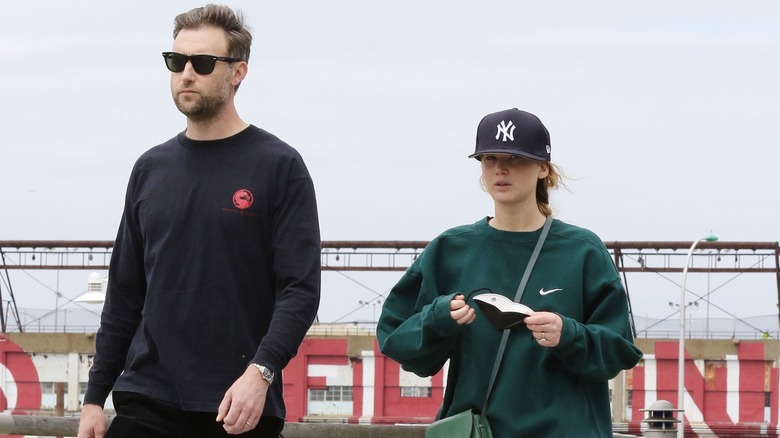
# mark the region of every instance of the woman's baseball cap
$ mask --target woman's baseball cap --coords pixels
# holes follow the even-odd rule
[[[480,160],[483,154],[508,154],[520,156],[539,161],[550,161],[551,157],[550,134],[539,118],[528,112],[514,108],[486,115],[480,122],[477,131],[475,153],[468,156]]]

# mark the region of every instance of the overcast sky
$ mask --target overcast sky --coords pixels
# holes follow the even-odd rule
[[[492,214],[492,200],[478,187],[479,163],[466,158],[473,150],[477,123],[484,114],[516,106],[539,116],[551,133],[553,160],[565,169],[571,191],[554,194],[557,218],[595,231],[604,240],[691,240],[713,232],[726,241],[780,241],[777,180],[780,128],[780,3],[773,1],[394,1],[351,1],[317,2],[230,2],[245,13],[255,38],[249,72],[236,97],[242,118],[279,136],[301,152],[316,183],[323,240],[429,240],[448,228]],[[140,153],[183,130],[185,121],[170,100],[169,79],[160,52],[171,49],[173,16],[203,3],[180,1],[31,0],[4,4],[0,20],[0,121],[0,240],[35,239],[112,240],[116,234],[129,170]],[[358,303],[386,293],[400,274],[326,274],[321,320],[338,320]],[[39,293],[53,301],[52,287],[73,298],[85,288],[87,272],[62,274],[58,284],[51,273],[13,273],[19,307],[40,305]],[[664,314],[670,311],[666,301],[680,291],[671,281],[661,280],[652,294],[631,291],[636,313]],[[738,311],[748,315],[776,313],[777,291],[772,278],[757,283],[756,301]],[[734,281],[716,297],[723,306],[745,287]],[[345,318],[373,319],[371,306]],[[629,285],[641,290],[644,277]],[[35,280],[24,290],[22,277]],[[65,275],[79,278],[66,286]]]

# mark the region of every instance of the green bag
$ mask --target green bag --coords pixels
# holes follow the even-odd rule
[[[472,410],[467,410],[454,415],[434,422],[426,429],[425,438],[493,438],[492,432],[486,418]]]

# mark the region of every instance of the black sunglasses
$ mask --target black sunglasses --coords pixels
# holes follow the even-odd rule
[[[221,57],[210,55],[192,55],[190,56],[174,52],[163,52],[162,55],[165,59],[166,67],[172,72],[178,73],[183,71],[188,61],[191,62],[192,66],[196,73],[203,75],[207,75],[213,72],[217,61],[232,63],[242,61],[241,59],[226,57]]]

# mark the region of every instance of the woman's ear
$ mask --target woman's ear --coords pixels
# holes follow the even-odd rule
[[[538,176],[538,179],[544,179],[549,175],[550,167],[550,163],[548,162],[544,162],[540,164],[540,168]]]

